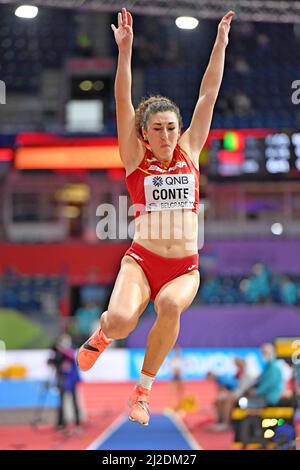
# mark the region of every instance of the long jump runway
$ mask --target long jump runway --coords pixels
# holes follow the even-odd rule
[[[194,450],[199,448],[196,442],[179,419],[173,415],[151,414],[151,421],[149,426],[142,426],[136,423],[129,421],[127,415],[122,415],[97,439],[89,446],[89,450]]]

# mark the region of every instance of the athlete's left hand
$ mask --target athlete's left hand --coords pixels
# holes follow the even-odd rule
[[[229,34],[231,22],[233,17],[235,13],[233,11],[229,11],[221,20],[218,26],[217,41],[226,47],[229,41]]]

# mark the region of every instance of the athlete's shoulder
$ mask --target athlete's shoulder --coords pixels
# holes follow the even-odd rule
[[[183,145],[179,142],[178,142],[175,148],[175,152],[176,152],[178,156],[185,160],[189,165],[189,167],[192,163],[193,168],[198,171],[199,171],[199,168],[194,159],[191,155],[188,149]]]
[[[130,175],[131,176],[141,169],[146,169],[147,167],[147,162],[149,153],[149,149],[145,148],[144,149],[143,153],[139,155],[139,160],[137,166],[136,164],[132,167],[127,169],[126,173],[126,177],[127,179]]]

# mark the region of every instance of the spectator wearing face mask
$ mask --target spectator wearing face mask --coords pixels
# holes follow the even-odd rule
[[[54,344],[51,349],[51,356],[48,360],[48,364],[54,367],[56,371],[56,381],[59,394],[59,406],[57,410],[57,420],[56,425],[57,429],[64,429],[66,425],[66,398],[68,394],[71,395],[74,414],[75,425],[80,426],[80,412],[77,391],[77,387],[80,381],[80,379],[75,359],[75,353],[72,347],[72,341],[70,335],[64,334]]]

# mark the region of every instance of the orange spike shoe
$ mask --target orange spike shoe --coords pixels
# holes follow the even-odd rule
[[[128,404],[131,408],[129,415],[130,420],[146,426],[149,422],[150,417],[149,408],[150,390],[145,388],[140,385],[136,385],[136,386],[130,398],[129,399]]]
[[[96,330],[92,335],[80,348],[77,355],[77,364],[79,368],[83,371],[89,370],[94,364],[100,355],[112,341],[112,340],[107,341],[104,337],[102,330]]]

